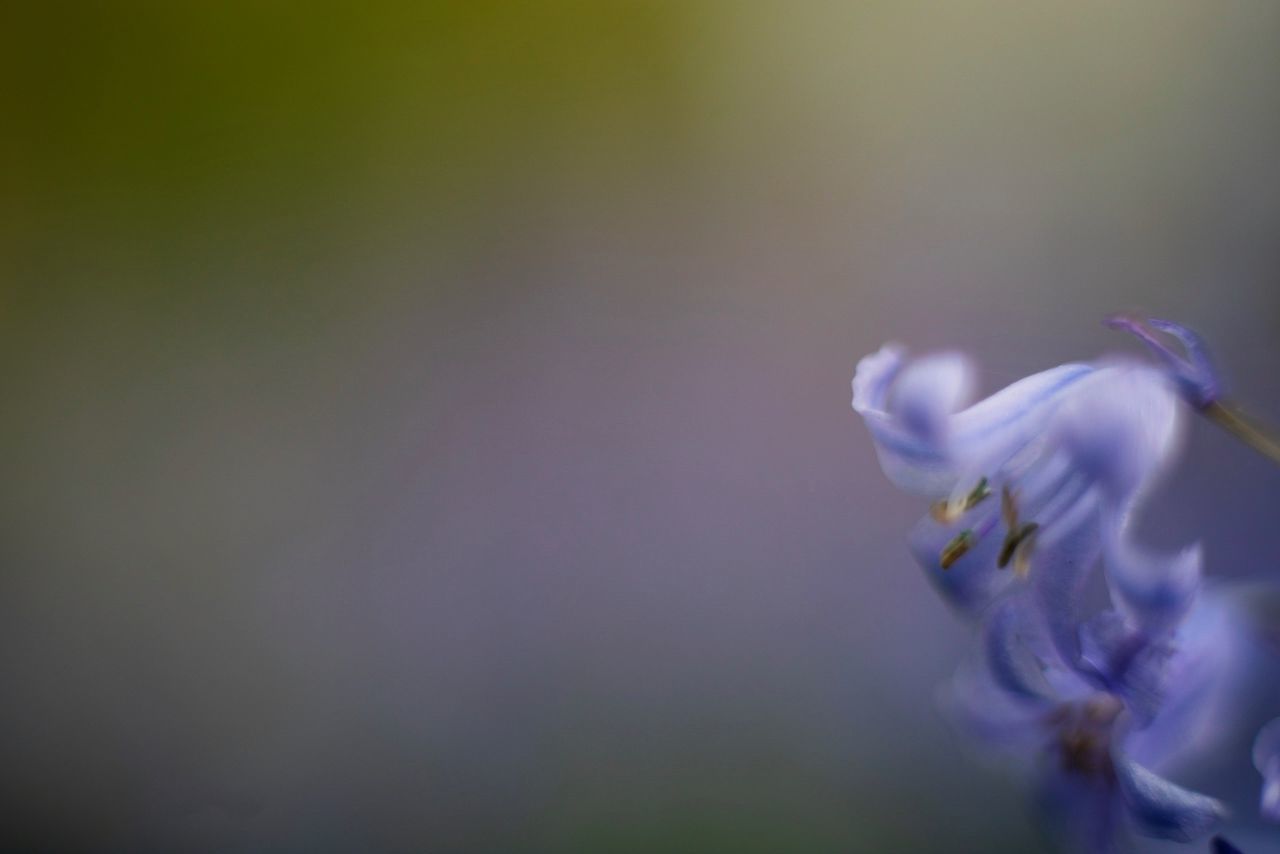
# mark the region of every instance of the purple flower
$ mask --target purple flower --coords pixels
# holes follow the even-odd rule
[[[1200,555],[1194,547],[1174,556],[1153,556],[1128,541],[1127,533],[1134,506],[1178,451],[1182,420],[1177,391],[1165,373],[1140,364],[1122,361],[1066,365],[1026,378],[967,408],[973,372],[964,357],[948,353],[908,362],[902,349],[890,345],[859,362],[853,382],[853,406],[869,427],[884,471],[899,487],[932,500],[932,508],[910,534],[910,550],[945,599],[963,614],[975,619],[996,597],[1017,585],[1027,586],[1055,614],[1054,639],[1067,659],[1076,656],[1077,599],[1100,555],[1118,607],[1146,632],[1168,631],[1185,614],[1199,585]]]
[[[1200,549],[1195,544],[1173,554],[1153,554],[1129,536],[1134,511],[1179,451],[1184,412],[1198,411],[1278,461],[1280,445],[1223,401],[1220,381],[1198,336],[1175,323],[1116,316],[1108,324],[1136,334],[1158,356],[1158,367],[1121,359],[1063,365],[1029,377],[973,404],[974,371],[967,358],[950,352],[911,360],[893,344],[861,360],[853,378],[853,407],[868,424],[884,473],[902,489],[929,499],[931,509],[910,534],[910,550],[945,600],[978,627],[978,648],[945,692],[943,703],[965,730],[1030,766],[1043,816],[1072,845],[1088,851],[1115,851],[1130,833],[1185,842],[1205,835],[1225,817],[1222,802],[1177,785],[1164,775],[1227,731],[1250,652],[1239,601],[1202,585]],[[1264,777],[1263,812],[1280,821],[1280,724],[1280,719],[1262,730],[1254,759]],[[1101,571],[1110,602],[1088,609],[1084,592],[1095,571]],[[1178,340],[1183,352],[1175,352],[1152,329]]]
[[[1090,851],[1115,851],[1130,833],[1182,841],[1198,838],[1212,830],[1226,814],[1222,802],[1171,783],[1161,772],[1213,745],[1238,683],[1237,647],[1242,640],[1231,600],[1216,593],[1199,598],[1181,627],[1161,640],[1153,640],[1117,611],[1106,610],[1081,627],[1083,655],[1074,663],[1060,657],[1040,608],[1020,592],[995,604],[983,621],[978,651],[944,693],[944,706],[964,730],[1027,765],[1045,823],[1074,847]]]

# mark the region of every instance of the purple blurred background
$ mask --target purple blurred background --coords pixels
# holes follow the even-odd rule
[[[6,848],[126,851],[1039,851],[1017,787],[967,754],[935,712],[934,694],[967,637],[905,552],[905,533],[924,508],[885,483],[848,396],[854,362],[886,341],[972,352],[990,390],[1043,367],[1134,346],[1099,324],[1108,311],[1137,307],[1190,324],[1211,340],[1238,399],[1280,423],[1280,6],[1268,3],[437,3],[409,5],[75,3],[5,11],[0,259],[1,494],[0,757]],[[1187,456],[1141,524],[1155,545],[1203,540],[1211,573],[1276,575],[1280,473],[1205,425],[1195,425]]]

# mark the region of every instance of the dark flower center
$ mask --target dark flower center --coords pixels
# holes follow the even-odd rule
[[[1055,709],[1050,722],[1057,727],[1056,749],[1063,771],[1113,779],[1115,774],[1111,756],[1111,743],[1115,721],[1123,707],[1118,699],[1108,694],[1098,694],[1083,702],[1063,704]]]

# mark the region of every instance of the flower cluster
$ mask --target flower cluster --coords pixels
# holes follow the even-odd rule
[[[1266,436],[1235,417],[1222,401],[1220,384],[1199,337],[1175,323],[1117,316],[1109,324],[1136,334],[1158,356],[1158,365],[1123,359],[1064,365],[1024,379],[971,405],[974,370],[961,354],[941,354],[912,359],[892,344],[860,361],[853,380],[853,406],[871,432],[884,473],[900,488],[930,500],[930,510],[910,534],[910,550],[942,597],[976,627],[976,647],[945,692],[947,711],[974,736],[1025,761],[1045,821],[1070,847],[1091,851],[1121,850],[1133,834],[1188,842],[1211,833],[1227,812],[1220,801],[1176,784],[1162,774],[1221,734],[1239,678],[1244,639],[1232,595],[1202,580],[1202,551],[1194,545],[1172,554],[1156,554],[1135,543],[1130,520],[1152,485],[1177,455],[1187,412],[1204,413],[1266,452]],[[1264,777],[1263,812],[1280,821],[1280,726],[1278,719],[1259,735],[1254,760]],[[1100,574],[1106,585],[1105,605],[1090,607],[1088,594]],[[1156,331],[1179,341],[1182,353],[1167,346]]]

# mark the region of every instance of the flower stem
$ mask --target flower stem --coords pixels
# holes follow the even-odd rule
[[[1208,419],[1235,436],[1247,445],[1273,462],[1280,464],[1280,440],[1273,431],[1243,413],[1239,407],[1222,400],[1216,400],[1203,407],[1201,411]]]

